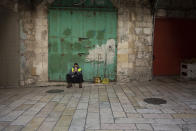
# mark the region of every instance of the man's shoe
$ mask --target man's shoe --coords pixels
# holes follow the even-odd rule
[[[68,83],[67,88],[71,88],[72,87],[72,83]]]
[[[79,88],[82,88],[82,83],[79,83]]]

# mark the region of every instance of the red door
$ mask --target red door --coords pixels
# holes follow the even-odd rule
[[[183,59],[188,59],[196,57],[196,38],[195,40],[196,34],[196,20],[178,19],[160,18],[156,18],[155,25],[154,49],[153,73],[155,76],[166,75],[179,75],[180,73],[180,64]]]

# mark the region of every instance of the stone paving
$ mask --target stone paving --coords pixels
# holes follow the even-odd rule
[[[113,83],[106,85],[99,85],[87,83],[84,84],[84,88],[79,89],[77,84],[72,88],[68,89],[64,86],[37,87],[33,88],[18,88],[0,89],[0,130],[7,131],[52,131],[99,131],[196,131],[196,82],[182,82],[166,79],[164,80],[154,80],[150,82]],[[145,103],[142,99],[150,97],[161,98],[167,100],[167,104],[161,105],[153,105]],[[52,94],[46,93],[46,91],[51,89],[63,89],[64,93]]]

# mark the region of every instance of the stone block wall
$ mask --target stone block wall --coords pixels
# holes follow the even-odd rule
[[[117,82],[127,82],[135,80],[146,81],[152,79],[152,51],[153,49],[152,44],[153,20],[150,7],[150,4],[148,0],[111,0],[118,9],[118,34],[117,67]],[[47,4],[52,2],[54,0],[45,0],[40,4],[33,10],[20,10],[20,28],[21,62],[21,85],[27,85],[39,82],[48,82],[48,35]],[[166,17],[173,16],[186,16],[187,13],[191,16],[196,16],[196,13],[194,9],[188,10],[187,9],[182,11],[177,9],[172,9],[168,10],[164,9],[158,9],[157,16],[162,16]],[[172,1],[168,0],[169,4]],[[167,2],[163,3],[167,5]],[[187,12],[191,12],[190,14]]]
[[[134,3],[125,4],[118,7],[118,49],[117,56],[118,54],[117,65],[117,77],[119,82],[127,82],[135,80],[145,81],[147,80],[151,80],[152,78],[152,38],[153,24],[151,12],[149,7],[145,7],[138,3]]]
[[[34,9],[21,9],[20,14],[20,43],[21,51],[20,49],[21,57],[21,85],[27,86],[36,83],[40,81],[43,82],[47,82],[48,80],[48,27],[47,8],[44,2],[38,6]]]
[[[138,3],[131,1],[123,1],[113,0],[114,3],[118,9],[118,35],[117,68],[117,82],[128,82],[134,80],[150,80],[152,77],[151,73],[152,65],[152,16],[150,12],[150,8],[142,6],[143,3]],[[48,32],[47,9],[46,2],[43,2],[33,10],[20,10],[20,21],[21,33],[20,31],[21,41],[21,85],[28,85],[33,84],[39,82],[48,82]]]

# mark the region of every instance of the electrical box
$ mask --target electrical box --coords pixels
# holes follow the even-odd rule
[[[181,66],[181,78],[188,79],[196,79],[196,63],[183,63],[182,61]]]

